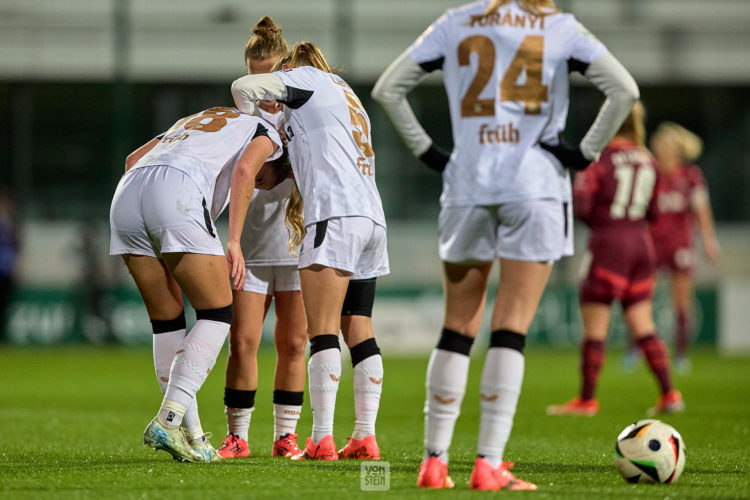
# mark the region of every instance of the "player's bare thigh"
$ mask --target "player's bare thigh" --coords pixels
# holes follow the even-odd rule
[[[222,255],[215,255],[180,253],[167,253],[162,255],[165,263],[194,308],[198,310],[222,308],[232,303],[232,295],[226,258]]]
[[[341,270],[315,264],[300,270],[300,281],[307,320],[307,332],[312,337],[322,334],[331,334],[338,335],[341,325],[341,311],[350,277],[350,273]]]
[[[170,320],[176,318],[183,309],[182,295],[179,286],[174,278],[167,269],[163,261],[154,257],[127,254],[122,256],[123,260],[134,280],[142,297],[150,319],[155,320]]]
[[[278,291],[274,293],[276,320],[276,325],[274,334],[277,351],[280,357],[297,359],[304,358],[307,339],[307,324],[304,305],[300,291]]]
[[[472,264],[466,264],[443,262],[443,283],[446,305],[444,326],[449,329],[472,338],[476,337],[480,329],[487,291],[487,281],[492,266],[491,262]]]
[[[526,334],[536,312],[538,305],[547,283],[553,266],[549,263],[516,260],[500,258],[500,280],[491,322],[491,330],[505,329],[520,333]]]

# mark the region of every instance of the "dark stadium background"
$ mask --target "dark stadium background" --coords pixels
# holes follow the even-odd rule
[[[378,183],[389,225],[392,274],[379,282],[381,318],[391,331],[404,324],[427,323],[414,347],[420,349],[431,342],[440,314],[440,270],[435,241],[440,179],[411,156],[369,93],[377,76],[441,11],[458,3],[445,0],[422,2],[336,0],[268,2],[231,0],[165,0],[153,4],[136,0],[0,1],[0,183],[13,193],[22,246],[16,269],[16,288],[1,338],[14,343],[52,343],[74,340],[149,342],[149,327],[131,282],[119,260],[108,256],[108,207],[126,155],[179,118],[210,106],[232,104],[229,83],[244,72],[242,52],[250,28],[262,14],[274,16],[289,41],[314,40],[361,98],[371,117]],[[750,294],[750,155],[746,145],[750,136],[750,57],[745,49],[750,41],[745,25],[750,13],[749,3],[741,0],[560,0],[556,5],[573,13],[621,59],[639,82],[650,132],[663,120],[675,121],[694,131],[705,140],[705,150],[698,162],[707,178],[724,255],[720,269],[701,262],[698,275],[699,341],[721,346],[726,333],[747,322],[742,310],[728,306]],[[575,288],[587,230],[577,227],[577,256],[558,263],[531,339],[574,345],[578,334]],[[450,148],[451,140],[445,94],[439,79],[433,76],[409,95],[417,114],[439,144]],[[577,76],[571,86],[571,102],[566,136],[571,143],[581,139],[602,101],[601,93]],[[660,287],[661,327],[668,338],[671,327],[666,288]],[[749,349],[750,341],[731,338],[724,350]],[[397,306],[405,304],[428,304],[427,320],[415,320],[426,308]],[[563,334],[548,328],[563,322]],[[412,317],[403,316],[402,309],[416,311]]]

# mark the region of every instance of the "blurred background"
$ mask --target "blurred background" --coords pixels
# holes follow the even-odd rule
[[[360,97],[370,116],[377,161],[377,179],[388,222],[392,274],[380,280],[374,316],[380,344],[392,352],[427,351],[433,344],[442,322],[441,270],[437,254],[437,217],[441,178],[415,161],[369,94],[376,78],[443,10],[460,4],[456,1],[350,0],[158,0],[0,0],[0,195],[0,267],[3,283],[10,283],[0,338],[5,344],[54,344],[70,342],[149,344],[151,335],[146,311],[120,259],[108,256],[110,201],[128,153],[167,128],[177,119],[214,105],[231,105],[230,82],[245,73],[243,51],[252,26],[266,14],[282,26],[288,42],[315,41]],[[696,309],[697,341],[729,353],[750,352],[750,139],[750,0],[556,0],[558,8],[574,13],[618,57],[637,79],[648,114],[647,128],[650,133],[663,120],[678,122],[703,138],[706,147],[698,162],[708,182],[723,256],[718,266],[699,260]],[[576,256],[558,263],[531,330],[530,341],[563,346],[576,346],[581,336],[576,287],[587,230],[576,226]],[[409,96],[416,112],[436,142],[447,148],[452,144],[447,106],[440,76],[432,76]],[[577,142],[593,120],[603,96],[583,79],[572,79],[567,136]],[[673,321],[667,284],[661,283],[655,308],[660,331],[669,340]],[[611,341],[623,343],[623,328],[615,325]],[[274,323],[265,322],[270,338]]]

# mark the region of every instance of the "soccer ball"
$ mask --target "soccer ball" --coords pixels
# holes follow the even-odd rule
[[[619,471],[628,483],[659,483],[670,484],[676,482],[683,470],[685,462],[685,444],[680,434],[671,426],[661,421],[652,419],[643,419],[628,426],[618,435],[615,450],[615,462]]]

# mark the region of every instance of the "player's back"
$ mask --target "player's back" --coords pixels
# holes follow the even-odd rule
[[[310,66],[303,66],[276,72],[286,87],[288,95],[285,105],[285,123],[291,162],[295,177],[305,203],[304,213],[306,224],[340,216],[366,216],[385,226],[385,219],[375,180],[375,164],[370,132],[369,118],[360,101],[348,84],[338,76]]]
[[[181,170],[195,181],[211,209],[212,218],[217,217],[226,204],[234,165],[245,147],[259,130],[270,136],[275,143],[282,144],[276,131],[260,118],[242,114],[236,108],[222,107],[214,107],[181,119],[162,135],[159,143],[142,158],[133,168],[138,168],[150,166],[165,165]]]
[[[139,161],[137,167],[158,164],[178,167],[182,164],[192,165],[215,173],[247,143],[249,133],[254,132],[256,124],[263,123],[261,119],[244,115],[234,108],[222,107],[214,107],[180,119],[162,135],[160,142]]]
[[[576,215],[589,224],[594,233],[611,230],[622,231],[630,229],[642,231],[646,231],[646,217],[654,212],[654,192],[657,176],[653,157],[644,149],[628,141],[613,141],[602,153],[599,160],[577,176],[574,191],[574,199]]]
[[[629,279],[638,276],[649,276],[654,272],[656,259],[653,242],[648,229],[647,218],[651,218],[654,212],[654,191],[656,183],[656,174],[653,157],[644,149],[631,142],[615,139],[602,153],[599,160],[577,175],[574,190],[574,204],[576,215],[590,225],[591,229],[588,247],[593,256],[592,266],[596,265],[618,275]]]
[[[538,17],[523,10],[513,1],[486,16],[482,16],[490,2],[485,0],[449,10],[410,47],[410,56],[424,68],[442,67],[450,108],[455,151],[444,174],[444,201],[453,204],[494,203],[539,198],[569,200],[567,174],[557,161],[537,146],[539,142],[554,143],[565,125],[568,102],[568,68],[582,69],[607,50],[570,15],[557,12]]]

